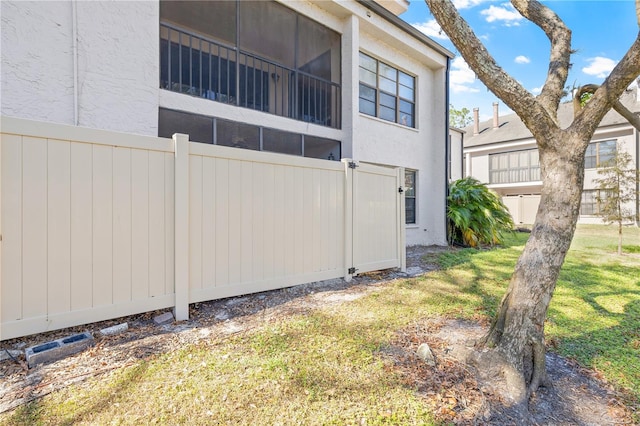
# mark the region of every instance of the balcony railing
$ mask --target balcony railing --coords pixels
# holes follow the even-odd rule
[[[304,72],[286,67],[269,60],[211,40],[165,23],[160,23],[160,87],[165,89],[242,107],[253,109],[320,125],[336,128],[340,128],[341,107],[341,90],[340,85]]]

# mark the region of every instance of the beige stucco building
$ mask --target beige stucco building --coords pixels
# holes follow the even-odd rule
[[[453,54],[396,17],[410,5],[406,0],[378,1],[233,1],[207,2],[135,1],[126,2],[64,0],[54,2],[2,1],[1,114],[7,116],[144,135],[169,137],[176,132],[189,134],[191,141],[338,161],[342,158],[406,168],[406,244],[446,244],[445,207],[448,159],[447,93],[448,65]]]
[[[485,183],[503,197],[503,200],[511,212],[516,224],[533,224],[539,203],[541,187],[539,159],[536,144],[530,132],[516,114],[499,116],[498,104],[494,104],[492,120],[478,122],[478,111],[474,110],[475,119],[473,124],[465,129],[467,133],[464,140],[464,159],[465,175],[472,176]],[[599,206],[597,201],[598,191],[594,179],[598,177],[597,169],[608,160],[612,158],[617,150],[630,152],[637,170],[640,163],[639,153],[640,147],[640,140],[638,132],[629,122],[612,109],[605,116],[597,129],[587,150],[585,161],[585,178],[579,223],[603,223],[597,214]],[[628,109],[636,113],[640,112],[640,92],[637,85],[625,90],[620,100]],[[563,103],[558,113],[561,126],[568,126],[573,116],[573,108],[571,103]],[[635,214],[637,223],[639,212],[638,200],[628,206]]]

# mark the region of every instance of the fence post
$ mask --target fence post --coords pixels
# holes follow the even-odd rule
[[[173,134],[175,158],[174,156],[174,258],[175,265],[174,272],[175,297],[174,316],[177,321],[189,319],[189,136],[184,134]]]
[[[344,238],[345,248],[345,265],[344,278],[346,282],[350,282],[354,274],[349,272],[350,268],[354,267],[353,248],[353,207],[354,203],[353,198],[353,169],[349,167],[353,160],[349,159],[341,159],[344,166],[345,174],[344,184],[345,188],[344,195],[345,193],[345,216]]]
[[[407,267],[406,262],[406,215],[404,191],[404,183],[405,169],[401,167],[397,169],[397,186],[403,188],[403,192],[398,194],[398,215],[399,219],[398,228],[398,244],[400,260],[401,260],[400,267],[401,272],[406,272]]]

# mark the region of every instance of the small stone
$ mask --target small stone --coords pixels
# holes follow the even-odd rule
[[[124,323],[116,325],[106,328],[100,330],[100,333],[105,336],[114,335],[121,333],[127,330],[128,330],[128,323]]]
[[[4,349],[0,351],[0,362],[7,360],[9,360],[16,359],[22,354],[22,351],[18,350],[6,350]]]
[[[430,366],[434,366],[436,365],[435,358],[431,349],[428,344],[424,343],[419,346],[419,347],[417,351],[417,356],[422,360],[428,365]]]
[[[409,267],[407,268],[406,269],[406,276],[411,277],[415,277],[423,274],[424,272],[424,270],[420,267]]]
[[[160,325],[168,323],[173,321],[174,319],[173,314],[170,312],[166,312],[162,314],[155,317],[154,318],[154,323],[158,325]]]
[[[229,319],[230,316],[228,311],[224,310],[220,310],[222,311],[216,313],[214,317],[216,320],[220,320],[221,321]]]

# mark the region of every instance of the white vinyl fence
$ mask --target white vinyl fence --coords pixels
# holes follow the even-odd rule
[[[532,224],[534,223],[537,211],[540,201],[540,195],[516,195],[514,196],[503,196],[502,201],[509,210],[510,213],[515,224]]]
[[[2,117],[0,148],[0,340],[164,308],[174,308],[177,320],[188,319],[188,304],[339,277],[351,278],[352,274],[391,267],[404,268],[404,200],[400,193],[402,169],[360,164],[352,168],[349,161],[334,162],[188,142],[188,135],[175,135],[173,140]]]

